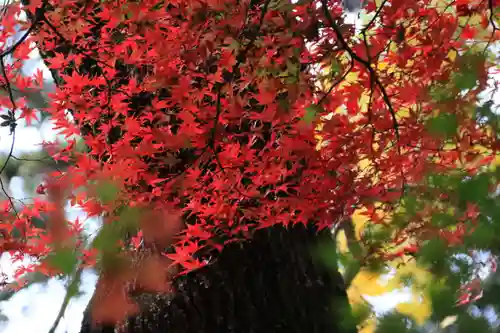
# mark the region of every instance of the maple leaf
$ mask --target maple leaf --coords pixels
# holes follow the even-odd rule
[[[21,113],[20,118],[24,118],[26,121],[27,126],[31,126],[33,120],[39,121],[38,120],[36,113],[36,110],[28,107],[24,107],[22,108],[21,109]]]
[[[204,264],[199,260],[193,259],[193,255],[203,247],[196,242],[189,242],[188,244],[184,244],[178,245],[174,247],[175,253],[163,253],[163,255],[172,260],[171,267],[175,267],[175,265],[180,265],[185,268],[185,272],[198,268],[202,267]]]
[[[43,71],[41,69],[37,69],[34,75],[34,78],[40,89],[43,89],[44,87],[44,82]]]
[[[476,29],[472,28],[470,25],[466,25],[462,30],[461,35],[464,39],[473,39],[477,33]]]

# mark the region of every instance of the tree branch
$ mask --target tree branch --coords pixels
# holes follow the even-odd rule
[[[396,138],[399,143],[399,125],[397,121],[396,114],[394,110],[391,102],[386,90],[377,74],[375,69],[372,66],[371,62],[362,58],[354,52],[354,51],[347,43],[343,36],[341,31],[339,27],[335,22],[328,8],[327,0],[321,0],[322,5],[325,16],[330,26],[334,31],[342,49],[346,50],[350,57],[358,62],[364,66],[368,71],[374,80],[382,95],[382,97],[389,110],[392,120],[393,124],[393,128],[395,132]]]

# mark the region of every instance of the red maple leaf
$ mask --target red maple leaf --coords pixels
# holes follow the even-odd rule
[[[26,124],[29,126],[31,126],[33,120],[39,121],[38,120],[38,118],[36,114],[37,111],[35,109],[27,107],[23,107],[22,109],[21,107],[21,113],[20,118],[22,118],[26,120]]]

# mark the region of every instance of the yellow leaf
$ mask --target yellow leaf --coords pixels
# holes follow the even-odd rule
[[[362,295],[376,296],[381,295],[388,292],[387,286],[380,283],[380,274],[371,272],[365,270],[361,270],[356,276],[352,282],[350,289],[354,293],[358,293]]]
[[[379,70],[385,70],[383,69],[387,68],[388,64],[385,62],[379,62],[377,66]]]
[[[397,115],[399,119],[406,118],[410,117],[410,109],[408,108],[402,108],[398,110]]]
[[[364,303],[364,300],[362,295],[356,288],[350,287],[347,292],[349,301],[352,304],[360,304]]]
[[[337,89],[339,89],[339,90],[345,87],[346,86],[356,83],[357,83],[359,75],[357,72],[351,72],[347,74],[343,81],[339,84]]]
[[[355,233],[358,239],[359,239],[362,231],[368,223],[370,218],[366,216],[361,214],[366,210],[364,209],[358,209],[360,210],[356,210],[352,216],[352,221],[355,228]]]
[[[427,284],[432,278],[432,274],[426,270],[418,266],[414,261],[411,261],[402,266],[401,266],[396,269],[396,273],[392,280],[388,283],[390,284],[393,283],[394,285],[390,287],[396,288],[403,287],[401,283],[402,278],[410,276],[412,277],[413,285],[412,287],[418,288]]]
[[[340,231],[337,238],[337,247],[341,253],[345,253],[348,252],[347,240],[343,231]]]
[[[397,311],[403,314],[405,314],[415,319],[415,320],[420,326],[428,319],[431,313],[431,307],[429,302],[423,297],[420,298],[414,297],[414,301],[406,303],[401,303],[396,306]]]
[[[497,155],[494,160],[492,164],[495,166],[499,166],[500,164],[500,156]]]
[[[369,318],[363,323],[359,330],[359,333],[371,333],[375,332],[376,326],[376,320],[373,318]]]

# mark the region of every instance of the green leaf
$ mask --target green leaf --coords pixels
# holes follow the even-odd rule
[[[438,321],[441,321],[448,316],[453,315],[456,310],[455,301],[456,303],[456,293],[446,283],[438,282],[434,282],[436,283],[431,283],[428,289],[428,294],[431,301],[432,307],[432,317]]]
[[[410,328],[414,326],[414,322],[408,317],[402,314],[398,313],[389,313],[391,314],[384,315],[379,321],[376,328],[375,333],[403,333],[415,331]]]
[[[333,271],[338,271],[338,265],[342,258],[341,257],[342,255],[338,253],[334,242],[326,241],[322,241],[324,242],[319,243],[316,247],[312,249],[313,255],[318,258],[322,265],[329,269]]]
[[[376,258],[372,259],[366,263],[366,268],[369,272],[374,273],[381,275],[385,273],[387,273],[387,266],[385,262],[381,259]]]
[[[431,89],[430,93],[431,99],[437,102],[442,102],[450,100],[454,97],[451,91],[452,90],[447,87],[442,85],[436,85]]]
[[[435,226],[441,228],[446,228],[457,224],[457,219],[453,216],[449,214],[443,213],[434,213],[431,218],[431,223]]]
[[[435,134],[440,136],[444,136],[447,138],[451,137],[456,134],[458,126],[458,122],[455,115],[453,114],[440,113],[437,117],[431,118],[427,123],[427,128],[430,133]]]
[[[424,266],[429,265],[434,268],[442,268],[446,261],[447,254],[446,251],[446,245],[442,240],[438,238],[434,238],[425,243],[421,248],[418,254],[418,259]]]
[[[234,39],[233,39],[229,45],[228,48],[231,50],[235,51],[239,51],[239,50],[241,46],[238,40]]]
[[[341,324],[346,330],[346,332],[350,328],[355,327],[361,324],[371,315],[372,311],[368,304],[362,303],[357,303],[353,305],[351,310],[348,306],[346,310],[345,308],[345,313],[341,313],[344,311],[340,311],[339,316],[342,320]],[[338,307],[338,304],[335,303],[334,306]]]
[[[313,104],[306,108],[306,113],[303,118],[304,121],[308,124],[312,124],[312,123],[315,119],[318,113],[319,114],[320,114],[324,112],[323,108],[321,106],[314,104]]]
[[[333,56],[331,63],[331,68],[330,68],[333,74],[341,73],[342,69],[340,64],[338,60],[334,57]]]
[[[365,227],[363,238],[370,244],[374,246],[378,244],[382,243],[390,239],[393,231],[392,228],[393,226],[388,225],[376,224],[370,224]]]
[[[459,333],[480,332],[482,333],[493,332],[486,319],[479,317],[473,317],[468,314],[462,314],[458,317],[457,324]]]
[[[297,71],[298,73],[299,65],[295,62],[290,61],[292,60],[287,59],[286,62],[287,70],[285,71],[289,74],[287,75],[296,75]]]
[[[483,201],[488,198],[491,178],[489,174],[484,173],[476,176],[459,184],[458,191],[461,200],[465,202],[474,202],[478,203]]]
[[[134,233],[137,231],[139,224],[139,220],[143,211],[136,207],[124,207],[120,213],[118,222],[122,230],[122,234],[124,235],[128,233]]]
[[[98,184],[96,190],[99,197],[102,203],[106,204],[112,202],[117,199],[119,193],[119,189],[116,185],[111,182],[104,182]]]
[[[481,52],[480,53],[472,51],[472,49],[470,49],[460,56],[458,60],[459,66],[459,71],[453,75],[452,80],[456,88],[463,90],[471,89],[475,87],[477,83],[478,77],[477,73],[476,68],[484,66],[485,59],[485,54]]]
[[[475,227],[473,232],[470,236],[465,238],[465,245],[469,247],[483,248],[487,248],[493,245],[495,238],[496,233],[492,231],[492,226],[483,222]]]
[[[103,225],[93,241],[92,247],[98,250],[101,256],[100,265],[107,268],[112,267],[119,267],[123,261],[118,256],[121,250],[119,241],[125,239],[127,235],[134,234],[137,230],[140,217],[142,212],[139,208],[122,206],[117,220]]]
[[[48,255],[47,259],[49,263],[49,265],[59,270],[65,274],[71,274],[74,270],[78,262],[77,256],[75,251],[71,249],[67,248],[61,248],[52,253]]]
[[[341,261],[340,259],[341,264],[345,267],[345,271],[343,276],[346,284],[349,285],[354,279],[359,272],[361,268],[361,265],[358,259],[354,258],[352,255],[348,254],[344,254],[340,256]]]
[[[417,208],[418,200],[416,196],[410,195],[406,195],[403,200],[405,210],[407,211],[405,212],[411,216],[412,216],[417,212]]]
[[[453,82],[455,86],[456,87],[461,90],[466,90],[471,89],[475,87],[478,79],[477,75],[473,70],[467,69],[459,73],[456,73],[453,78]]]
[[[93,241],[92,247],[98,250],[103,251],[113,251],[117,249],[118,245],[117,243],[120,239],[122,235],[122,232],[120,232],[120,229],[116,222],[114,223],[104,224],[99,232],[96,236]]]

